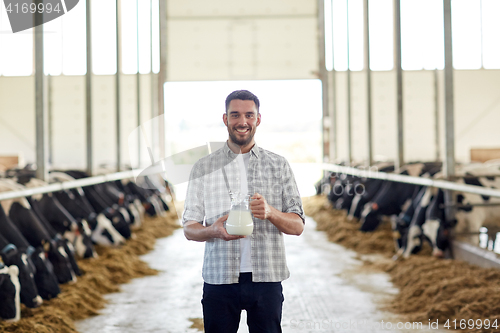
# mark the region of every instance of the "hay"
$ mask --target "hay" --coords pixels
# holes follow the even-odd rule
[[[306,215],[312,216],[317,223],[317,229],[321,231],[325,231],[330,241],[337,243],[363,254],[374,253],[383,253],[389,255],[394,254],[394,249],[392,233],[390,225],[387,221],[383,222],[376,231],[369,233],[365,233],[359,230],[360,224],[358,221],[351,221],[347,220],[345,211],[337,211],[333,209],[324,196],[303,198],[303,205]]]
[[[322,196],[303,199],[305,212],[317,221],[318,230],[322,230],[326,232],[330,241],[336,242],[363,254],[374,253],[382,254],[384,259],[362,260],[366,266],[387,272],[391,277],[392,283],[400,289],[399,293],[387,304],[382,305],[385,309],[404,316],[409,321],[426,323],[437,320],[442,324],[449,320],[474,320],[481,319],[483,323],[488,318],[492,324],[496,319],[500,327],[500,270],[480,268],[461,261],[445,259],[440,259],[430,256],[430,247],[428,246],[418,255],[414,255],[405,260],[393,261],[389,259],[394,253],[392,236],[387,225],[381,225],[382,229],[371,233],[365,233],[358,231],[359,224],[347,220],[344,213],[332,209],[329,205],[326,198]],[[496,332],[500,330],[495,328],[486,329],[468,328],[463,329],[469,332]]]
[[[192,325],[188,328],[191,328],[196,329],[201,332],[204,332],[204,329],[203,318],[189,318],[189,322],[190,320],[192,323]]]
[[[97,314],[106,304],[103,295],[109,293],[120,291],[119,285],[127,282],[134,278],[158,274],[156,270],[150,268],[138,256],[151,251],[154,247],[155,239],[171,235],[173,230],[181,226],[176,222],[177,218],[176,213],[169,211],[166,218],[146,218],[141,228],[135,231],[133,236],[126,244],[119,248],[95,247],[99,257],[82,260],[78,260],[78,264],[84,275],[79,277],[77,283],[72,285],[61,285],[61,293],[58,297],[51,300],[45,300],[41,308],[31,309],[22,306],[21,320],[15,323],[0,322],[0,332],[39,333],[56,333],[77,332],[74,325],[74,321],[83,319]]]

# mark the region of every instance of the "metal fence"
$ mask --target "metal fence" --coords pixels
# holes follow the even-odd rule
[[[500,189],[493,189],[474,185],[460,184],[449,181],[420,177],[416,177],[404,175],[389,173],[374,171],[369,169],[367,170],[333,164],[322,163],[322,169],[342,174],[346,174],[364,178],[372,178],[411,184],[420,185],[439,188],[448,190],[465,192],[488,196],[496,197],[500,198]]]

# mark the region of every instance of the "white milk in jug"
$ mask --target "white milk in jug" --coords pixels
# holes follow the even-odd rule
[[[253,222],[250,210],[230,210],[228,218],[226,222],[226,229],[229,235],[251,235],[253,231]]]

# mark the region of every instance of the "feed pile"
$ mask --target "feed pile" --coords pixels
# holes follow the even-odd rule
[[[387,272],[391,277],[392,282],[400,289],[399,293],[385,306],[387,310],[403,315],[410,321],[421,322],[425,325],[438,320],[440,325],[450,322],[450,329],[454,328],[453,320],[456,320],[456,328],[460,330],[460,321],[464,320],[463,330],[469,332],[500,332],[500,269],[484,269],[461,261],[446,259],[439,259],[428,255],[429,251],[417,255],[412,255],[409,259],[394,261],[390,260],[376,261],[365,261],[365,264]],[[358,230],[359,224],[346,220],[345,213],[333,210],[324,196],[317,196],[303,199],[305,213],[315,219],[319,230],[325,231],[328,235],[329,240],[335,242],[364,254],[371,253],[378,253],[390,259],[395,252],[390,229],[386,224],[373,233],[363,233]],[[484,328],[486,320],[490,322],[489,329]],[[499,328],[491,327],[495,321]],[[474,320],[474,325],[470,326],[470,320]],[[383,246],[382,242],[388,243]]]
[[[33,333],[56,333],[77,332],[74,325],[74,321],[97,315],[99,310],[105,306],[106,302],[102,295],[120,291],[119,285],[127,282],[134,278],[157,274],[156,270],[149,268],[147,264],[140,260],[139,256],[153,250],[155,239],[171,235],[174,230],[180,226],[177,222],[177,216],[175,212],[169,211],[167,217],[147,218],[139,230],[134,231],[133,236],[126,244],[118,248],[113,248],[97,246],[98,258],[82,259],[78,260],[78,264],[83,273],[76,283],[60,285],[62,294],[51,300],[45,300],[41,307],[33,309],[22,306],[21,320],[14,323],[8,323],[0,321],[0,332]]]

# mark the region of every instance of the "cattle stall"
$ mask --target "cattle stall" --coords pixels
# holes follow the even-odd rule
[[[377,171],[377,168],[363,167],[357,168],[339,165],[324,163],[322,169],[332,172],[335,176],[350,175],[363,178],[386,180],[393,182],[418,185],[453,191],[459,191],[467,193],[472,193],[486,197],[500,197],[500,190],[496,188],[490,188],[483,186],[476,186],[482,184],[477,184],[471,185],[466,183],[462,184],[445,180],[433,179],[430,177],[417,177],[406,175],[381,172]],[[500,268],[500,261],[495,254],[477,247],[453,239],[452,245],[454,257],[482,267],[491,267]],[[498,203],[475,204],[478,206],[499,206]],[[472,233],[479,233],[479,230],[472,230]],[[454,218],[449,216],[444,219],[449,219]],[[485,175],[485,177],[495,177],[493,176]],[[462,177],[457,176],[458,180]],[[469,176],[462,176],[466,178]]]

